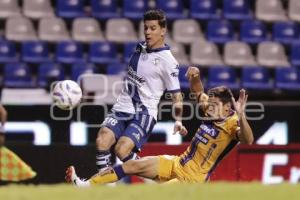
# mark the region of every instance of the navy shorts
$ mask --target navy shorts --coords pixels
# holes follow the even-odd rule
[[[135,147],[136,147],[135,151],[140,151],[141,147],[146,143],[156,122],[156,121],[152,116],[143,114],[132,114],[121,112],[113,112],[109,114],[108,114],[103,123],[101,125],[110,129],[114,132],[117,141],[121,136],[125,136],[128,137],[135,143]]]

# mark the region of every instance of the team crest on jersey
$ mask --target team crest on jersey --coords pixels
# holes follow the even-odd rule
[[[159,58],[155,58],[153,61],[154,66],[155,65],[158,65],[160,61],[160,59]]]
[[[216,138],[219,134],[219,131],[213,127],[205,124],[201,124],[200,127],[200,129],[202,134],[206,134],[212,137],[212,138]]]

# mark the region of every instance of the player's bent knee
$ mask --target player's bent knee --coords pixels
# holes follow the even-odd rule
[[[115,148],[115,152],[117,157],[122,160],[130,154],[132,150],[132,147],[129,146],[125,144],[123,147],[122,144],[118,143],[117,144]]]
[[[96,139],[96,144],[98,149],[102,150],[106,150],[110,149],[110,148],[115,142],[115,138],[113,132],[109,129],[105,127],[101,128]]]
[[[134,148],[134,144],[133,142],[128,140],[124,140],[120,139],[116,145],[115,148],[115,152],[118,158],[122,159],[121,160],[125,158],[131,153],[133,148]]]

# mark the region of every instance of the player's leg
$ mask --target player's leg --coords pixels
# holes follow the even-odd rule
[[[110,166],[111,166],[111,154],[110,149],[111,147],[116,141],[114,132],[110,129],[106,127],[101,127],[98,133],[98,135],[96,141],[96,146],[97,150],[96,155],[96,164],[98,171],[101,171]]]
[[[66,181],[71,182],[77,186],[81,186],[81,187],[94,185],[99,184],[103,184],[115,182],[123,178],[124,176],[129,175],[137,175],[145,178],[154,179],[156,178],[158,173],[159,157],[155,156],[151,156],[153,157],[145,157],[138,160],[130,160],[122,165],[118,165],[112,168],[110,168],[96,174],[88,180],[87,181],[83,181],[79,178],[77,176],[75,170],[72,166],[67,169],[66,176]]]
[[[121,136],[123,137],[120,137],[115,147],[115,152],[117,157],[123,162],[125,162],[129,160],[133,160],[137,159],[138,156],[137,155],[133,150],[135,147],[136,146],[134,142],[131,138],[125,136]]]
[[[98,170],[98,171],[102,171],[106,169],[108,167],[112,166],[111,159],[111,153],[110,148],[111,150],[112,145],[114,145],[118,137],[124,132],[125,128],[124,122],[125,122],[124,117],[127,117],[122,113],[115,112],[110,114],[109,114],[104,121],[98,133],[98,135],[96,141],[96,146],[97,150],[96,157],[96,163]]]
[[[93,185],[107,183],[115,182],[123,178],[124,176],[129,175],[135,175],[140,176],[146,178],[153,179],[157,176],[159,159],[158,158],[157,156],[153,156],[149,157],[145,157],[138,160],[130,160],[126,162],[122,165],[114,166],[111,170],[104,173],[97,174],[88,180],[92,186]]]
[[[144,157],[137,160],[130,160],[126,162],[122,165],[122,169],[124,170],[125,174],[130,175],[135,175],[140,176],[145,178],[154,179],[156,178],[158,174],[159,164],[159,156],[146,156],[148,157]]]
[[[105,172],[97,174],[92,177],[87,181],[92,185],[102,184],[115,182],[121,179],[127,175],[135,175],[140,176],[145,178],[154,179],[156,178],[158,171],[159,157],[155,156],[150,156],[152,157],[146,157],[136,160],[130,160],[121,165],[118,165],[109,170],[106,170]]]
[[[175,156],[149,156],[136,160],[130,160],[122,164],[106,170],[95,175],[88,180],[84,181],[77,177],[74,167],[69,167],[66,173],[66,180],[73,183],[75,185],[81,187],[115,182],[121,179],[127,175],[135,175],[151,179],[162,182],[166,182],[178,178],[174,170],[174,164],[177,157]]]

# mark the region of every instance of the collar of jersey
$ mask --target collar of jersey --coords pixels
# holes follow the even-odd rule
[[[143,49],[145,49],[147,53],[158,52],[165,50],[170,50],[170,48],[166,43],[164,47],[157,48],[153,49],[150,49],[146,47],[146,42],[142,42],[141,44],[140,42],[140,47]]]

